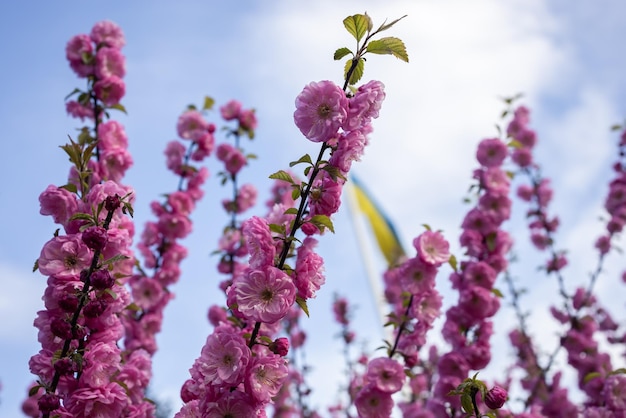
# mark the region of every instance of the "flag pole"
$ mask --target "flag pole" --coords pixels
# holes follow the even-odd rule
[[[345,188],[348,199],[348,205],[357,241],[363,261],[368,279],[372,296],[378,314],[378,318],[381,328],[386,324],[387,310],[386,301],[381,287],[379,273],[377,273],[373,260],[373,256],[371,250],[366,246],[367,236],[363,223],[363,217],[359,216],[358,205],[354,188],[353,182],[348,181]]]

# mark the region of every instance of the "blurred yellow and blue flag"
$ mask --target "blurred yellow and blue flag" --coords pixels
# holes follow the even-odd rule
[[[401,256],[405,256],[405,252],[403,248],[398,235],[393,225],[362,184],[355,176],[350,176],[353,186],[354,194],[357,206],[367,219],[375,236],[378,245],[384,257],[390,266],[394,266]]]

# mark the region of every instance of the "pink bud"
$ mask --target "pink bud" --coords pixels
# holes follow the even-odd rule
[[[507,398],[508,394],[506,390],[498,386],[494,386],[493,388],[489,390],[485,397],[484,401],[487,407],[491,409],[497,409],[501,408],[504,404]]]
[[[272,352],[279,355],[283,357],[286,356],[289,350],[289,342],[287,338],[279,338],[274,341],[275,342],[270,343],[269,347]]]

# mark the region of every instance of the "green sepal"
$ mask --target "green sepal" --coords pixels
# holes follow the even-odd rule
[[[334,60],[339,60],[350,54],[354,55],[354,53],[349,49],[345,47],[343,47],[338,49],[337,49],[334,54],[333,57]]]
[[[280,170],[270,175],[269,178],[272,179],[280,180],[288,182],[292,184],[294,183],[294,181],[291,176],[290,174],[283,170]]]
[[[357,42],[361,40],[368,30],[370,21],[368,17],[364,15],[358,14],[346,17],[343,21],[343,23],[346,29],[357,41]]]
[[[308,317],[310,317],[308,308],[307,304],[306,299],[303,298],[299,296],[296,297],[296,302]]]
[[[408,63],[409,59],[404,42],[398,38],[394,37],[387,37],[376,40],[370,41],[366,48],[366,52],[377,54],[389,54],[394,56]]]

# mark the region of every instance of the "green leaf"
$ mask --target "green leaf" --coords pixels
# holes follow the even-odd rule
[[[367,46],[366,52],[370,52],[376,54],[390,54],[408,63],[409,59],[404,42],[398,38],[394,37],[387,37],[376,40],[372,40]]]
[[[503,298],[504,296],[502,292],[498,289],[497,288],[493,288],[492,287],[491,292],[499,298]]]
[[[111,265],[119,261],[129,259],[130,257],[120,254],[118,254],[106,260],[101,263],[102,266],[109,265]]]
[[[290,174],[283,170],[279,170],[279,171],[270,175],[269,178],[272,179],[280,180],[288,182],[292,184],[295,183],[290,175]]]
[[[72,193],[77,193],[77,189],[76,185],[72,183],[69,183],[67,184],[59,187],[66,190],[67,190]]]
[[[458,266],[456,257],[454,255],[450,255],[450,257],[448,261],[449,264],[456,273],[457,269]]]
[[[335,232],[333,224],[331,220],[328,216],[324,215],[316,215],[311,218],[310,222],[317,226],[321,230],[323,229],[319,226],[323,226],[327,228],[333,233]]]
[[[34,263],[32,272],[34,273],[34,272],[38,270],[39,267],[38,262],[38,258]]]
[[[309,312],[307,304],[305,299],[299,296],[296,297],[296,302],[308,317],[309,317]]]
[[[125,114],[127,114],[127,112],[125,108],[122,104],[118,103],[108,107],[110,109],[115,109],[120,111],[124,113]]]
[[[39,390],[39,389],[43,387],[42,385],[35,385],[29,389],[28,396],[31,397],[35,395],[36,395]]]
[[[286,230],[284,225],[278,224],[273,224],[272,222],[269,226],[270,231],[281,235],[285,235],[286,234]]]
[[[462,394],[460,399],[461,399],[462,408],[466,413],[471,414],[474,412],[471,396],[465,393],[463,394]]]
[[[67,95],[64,99],[65,100],[66,100],[77,93],[80,93],[81,91],[80,89],[76,88],[74,90]]]
[[[205,96],[204,99],[203,108],[201,109],[206,110],[211,110],[213,107],[215,103],[215,100],[209,96]]]
[[[364,69],[364,58],[359,58],[355,67],[350,76],[348,83],[350,85],[356,84],[360,80],[363,75]],[[353,64],[353,59],[349,59],[346,63],[344,69],[344,79],[348,79],[348,74]]]
[[[104,292],[105,293],[112,297],[115,301],[118,297],[117,295],[112,289],[108,288],[110,289],[105,289]]]
[[[621,374],[626,374],[626,368],[619,368],[609,373],[610,375]]]
[[[615,125],[612,125],[610,129],[612,130],[610,131],[617,131],[622,129],[622,126],[618,124],[613,124]]]
[[[300,197],[301,193],[301,188],[296,185],[294,185],[294,189],[292,191],[292,198],[294,201]]]
[[[289,214],[297,214],[298,210],[297,208],[293,207],[284,211],[285,216],[286,215]]]
[[[76,213],[69,218],[70,222],[72,220],[85,220],[89,222],[94,222],[94,219],[92,215],[84,213]]]
[[[343,23],[346,29],[357,41],[357,42],[361,40],[363,36],[367,33],[369,25],[369,19],[366,15],[356,14],[343,19]]]
[[[390,28],[398,22],[408,16],[406,15],[403,16],[387,24],[384,21],[383,23],[376,32],[376,33],[384,31]]]
[[[289,165],[291,167],[301,163],[307,163],[312,165],[313,164],[311,158],[309,154],[304,154],[299,160],[290,162]]]
[[[349,49],[345,47],[343,47],[336,50],[333,56],[334,60],[339,60],[348,55],[349,54],[350,54],[354,55],[352,51]]]
[[[331,177],[334,182],[337,182],[338,177],[339,178],[345,181],[347,180],[343,174],[341,172],[338,167],[328,164],[330,165],[326,165],[323,167],[321,169],[327,172]]]
[[[423,227],[428,231],[432,231],[432,230],[429,224],[422,224]]]

